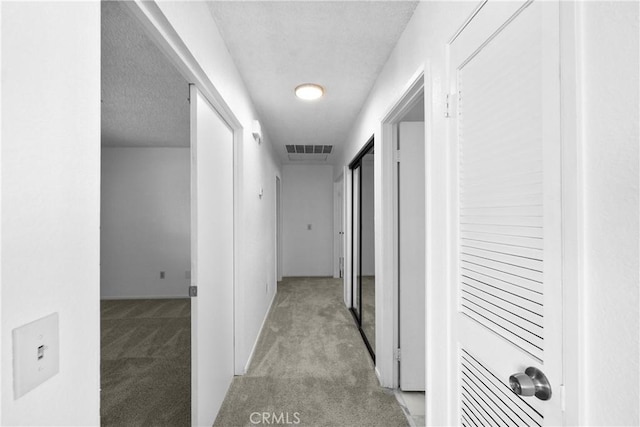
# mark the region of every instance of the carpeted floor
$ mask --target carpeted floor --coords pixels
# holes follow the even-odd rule
[[[190,299],[162,300],[107,300],[101,302],[101,426],[190,426],[191,397],[190,340]]]
[[[234,378],[214,425],[223,427],[237,426],[297,424],[303,426],[408,426],[407,421],[392,392],[380,387],[370,358],[351,315],[342,301],[342,283],[340,279],[288,278],[278,284],[278,293],[260,338],[249,370],[245,376]]]

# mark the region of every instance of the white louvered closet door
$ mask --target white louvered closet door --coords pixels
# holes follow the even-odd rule
[[[561,196],[559,107],[558,4],[550,2],[486,2],[478,5],[478,12],[449,46],[456,104],[452,122],[454,140],[455,236],[454,261],[456,326],[453,334],[458,352],[457,370],[458,377],[456,419],[464,426],[537,426],[562,424],[561,392],[562,376]],[[530,366],[540,369],[551,382],[552,396],[548,401],[516,395],[509,387],[509,375],[525,371]]]

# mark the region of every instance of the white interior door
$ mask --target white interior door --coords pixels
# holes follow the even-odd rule
[[[345,262],[344,249],[344,238],[345,234],[344,227],[344,201],[343,186],[344,188],[342,177],[338,183],[338,210],[337,214],[338,224],[338,253],[339,275],[339,279],[344,277]]]
[[[276,177],[276,282],[281,281],[282,279],[282,239],[281,196],[281,181],[279,177]]]
[[[234,267],[233,216],[233,133],[195,86],[191,85],[190,93],[191,105],[191,126],[192,244],[192,286],[197,286],[197,297],[192,298],[192,425],[212,426],[232,379],[234,372],[233,305]]]
[[[398,165],[398,232],[399,304],[399,344],[401,351],[400,366],[400,388],[405,391],[425,391],[425,244],[426,240],[425,227],[425,122],[400,122],[399,127],[399,147],[400,153]]]
[[[454,248],[456,292],[454,298],[456,317],[452,346],[458,350],[456,402],[454,418],[464,426],[493,425],[533,426],[562,424],[561,392],[562,378],[561,189],[560,168],[558,6],[557,2],[488,2],[450,45],[452,80],[458,104],[452,134],[458,136],[454,144],[456,204],[454,226],[457,243]],[[510,389],[510,375],[524,372],[527,367],[537,368],[548,377],[552,391],[550,400],[519,396]]]
[[[334,258],[334,278],[343,278],[344,272],[344,231],[343,224],[344,220],[343,215],[343,186],[343,179],[342,177],[334,183]]]

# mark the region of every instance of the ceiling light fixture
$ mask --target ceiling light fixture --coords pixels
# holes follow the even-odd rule
[[[295,88],[295,93],[298,98],[305,100],[315,100],[323,96],[325,92],[324,88],[318,84],[308,83],[303,84],[299,85]]]

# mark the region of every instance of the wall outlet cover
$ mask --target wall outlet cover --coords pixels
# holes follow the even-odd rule
[[[12,330],[13,346],[13,374],[14,400],[19,398],[58,373],[59,369],[59,321],[58,312],[47,316]]]

